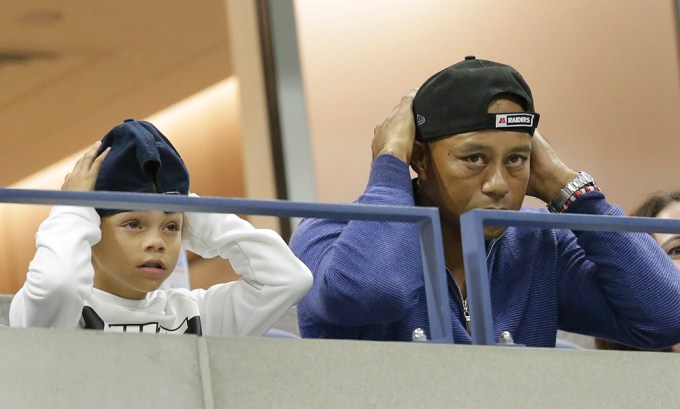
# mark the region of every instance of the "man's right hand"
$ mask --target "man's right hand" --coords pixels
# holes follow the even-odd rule
[[[70,190],[93,191],[102,164],[110,150],[110,147],[97,156],[98,151],[101,145],[101,141],[97,141],[76,163],[73,170],[66,176],[63,184],[60,190]]]
[[[372,143],[373,160],[383,154],[388,154],[393,155],[407,164],[410,163],[415,134],[415,126],[412,109],[412,105],[417,89],[413,89],[402,97],[400,104],[395,107],[387,118],[379,125],[374,128],[374,137]]]

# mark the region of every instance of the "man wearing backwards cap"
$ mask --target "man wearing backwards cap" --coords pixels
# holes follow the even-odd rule
[[[518,72],[508,65],[468,57],[430,77],[420,88],[407,94],[384,122],[375,128],[372,169],[366,190],[356,203],[366,204],[438,207],[440,211],[454,339],[456,343],[470,343],[469,322],[475,319],[468,310],[459,221],[460,215],[473,208],[519,210],[526,194],[544,200],[550,212],[608,215],[624,215],[620,208],[608,203],[590,175],[569,169],[535,128],[539,121],[529,86]],[[680,342],[680,276],[669,259],[647,234],[569,231],[513,227],[487,227],[485,233],[495,336],[509,330],[515,342],[531,346],[554,347],[558,329],[614,340],[647,349],[661,349]],[[430,336],[417,227],[408,223],[306,219],[300,224],[291,241],[291,249],[309,266],[316,278],[311,290],[298,304],[299,324],[303,337],[410,341],[415,329],[422,328]],[[409,164],[419,177],[410,181]]]
[[[292,253],[280,236],[273,231],[258,229],[233,214],[183,213],[156,211],[135,211],[66,206],[55,206],[36,234],[36,254],[29,266],[26,282],[13,299],[10,309],[10,325],[16,327],[47,327],[97,329],[105,331],[209,335],[263,335],[311,286],[311,273]],[[61,189],[131,192],[153,194],[189,194],[189,174],[180,155],[165,136],[149,122],[128,120],[114,128],[83,155],[65,181]],[[184,289],[158,290],[161,284],[175,268],[181,246],[205,258],[218,256],[229,259],[240,280],[191,291]]]

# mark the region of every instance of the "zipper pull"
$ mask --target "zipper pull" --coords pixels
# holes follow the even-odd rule
[[[465,320],[466,330],[470,335],[471,333],[471,327],[470,329],[471,322],[471,318],[469,312],[467,300],[466,298],[464,301],[463,299],[463,312]]]

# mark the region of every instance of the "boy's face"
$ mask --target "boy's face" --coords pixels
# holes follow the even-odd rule
[[[161,211],[134,211],[120,213],[101,218],[102,240],[92,248],[92,262],[95,272],[94,287],[121,297],[131,299],[143,299],[148,292],[156,290],[175,268],[181,246],[182,213],[165,213]]]

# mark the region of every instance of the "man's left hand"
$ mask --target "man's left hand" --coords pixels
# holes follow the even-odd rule
[[[534,133],[532,145],[532,150],[530,162],[530,176],[527,191],[527,195],[536,197],[549,204],[565,185],[576,177],[578,173],[572,170],[561,161],[552,147],[541,134],[537,128]]]

